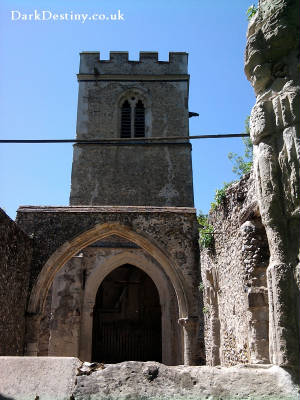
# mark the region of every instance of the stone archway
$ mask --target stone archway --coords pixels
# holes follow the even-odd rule
[[[174,307],[174,302],[176,302],[176,295],[171,283],[163,270],[158,264],[143,256],[134,254],[126,251],[107,259],[104,263],[99,265],[89,277],[86,283],[82,310],[81,331],[80,336],[79,355],[80,359],[91,360],[92,346],[93,312],[97,292],[99,287],[105,278],[113,271],[123,264],[130,264],[139,268],[147,274],[153,281],[159,293],[162,317],[162,362],[169,365],[183,363],[184,351],[182,344],[182,337],[178,328],[178,306]]]
[[[158,291],[152,279],[141,269],[129,264],[123,264],[108,274],[102,282],[97,291],[93,313],[93,322],[92,353],[91,358],[92,362],[117,363],[130,360],[139,361],[153,361],[162,362],[162,343],[161,324],[162,320],[160,300]]]
[[[177,297],[179,309],[179,318],[189,318],[190,303],[187,289],[185,289],[185,283],[180,269],[170,255],[160,248],[148,238],[139,234],[124,226],[114,223],[106,223],[98,225],[74,238],[74,239],[66,242],[55,251],[48,260],[41,271],[35,284],[31,292],[27,313],[34,314],[38,314],[42,311],[48,290],[53,280],[56,273],[61,269],[63,265],[81,250],[92,243],[112,235],[118,235],[135,243],[152,256],[162,267],[172,283]]]
[[[68,261],[80,251],[91,244],[95,242],[112,235],[116,235],[131,241],[139,246],[147,254],[153,258],[163,272],[175,294],[176,302],[178,305],[178,313],[176,317],[183,328],[183,345],[180,346],[184,353],[183,360],[185,364],[193,364],[195,335],[194,328],[194,318],[190,318],[190,312],[192,301],[189,297],[189,292],[186,288],[186,283],[183,275],[180,269],[169,254],[150,239],[133,231],[129,228],[115,223],[106,223],[100,224],[74,238],[73,240],[66,242],[53,253],[44,266],[32,290],[29,302],[27,322],[27,339],[26,337],[27,348],[26,355],[37,355],[38,349],[38,341],[39,323],[47,294],[50,287],[56,274],[65,264]],[[167,344],[163,353],[163,362],[167,362],[172,359],[172,346]],[[87,359],[88,354],[90,356],[90,349],[85,348],[84,345],[80,344],[80,357]],[[170,332],[173,330],[165,327],[163,322],[162,330],[166,332]],[[163,341],[169,342],[167,336],[163,334]],[[88,302],[84,302],[84,311],[87,306]],[[159,291],[159,284],[153,279],[158,288]],[[84,323],[82,332],[84,332],[84,326],[89,326]],[[165,324],[172,323],[167,320]],[[85,337],[82,333],[81,337]],[[177,359],[174,363],[178,363]],[[178,329],[173,326],[173,329]]]

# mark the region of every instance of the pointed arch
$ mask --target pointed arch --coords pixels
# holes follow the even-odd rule
[[[30,314],[39,314],[42,312],[46,297],[49,289],[57,272],[62,268],[65,263],[84,248],[95,242],[112,235],[117,235],[130,241],[138,245],[153,257],[159,264],[170,281],[174,289],[178,304],[179,314],[179,318],[188,318],[190,307],[184,280],[182,273],[176,263],[169,254],[150,239],[132,230],[129,227],[114,223],[97,224],[91,229],[66,242],[53,253],[43,267],[32,289],[27,310]]]
[[[152,127],[151,119],[151,102],[149,95],[145,89],[135,87],[131,87],[121,93],[116,103],[116,112],[118,124],[117,129],[121,138],[147,137],[151,137],[151,125]]]
[[[109,257],[95,268],[86,281],[83,301],[79,350],[79,359],[91,360],[92,344],[93,310],[98,289],[103,281],[112,271],[125,264],[130,264],[144,271],[153,281],[158,291],[162,313],[162,362],[169,365],[177,364],[183,360],[183,349],[178,334],[174,329],[177,325],[178,316],[170,314],[171,303],[174,296],[170,292],[174,289],[167,278],[164,270],[141,254],[139,255],[129,251],[126,251]],[[174,353],[174,342],[179,347]]]

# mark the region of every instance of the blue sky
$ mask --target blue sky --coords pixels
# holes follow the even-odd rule
[[[0,48],[1,66],[0,95],[1,107],[0,130],[2,139],[58,139],[75,138],[78,83],[76,79],[79,63],[79,51],[100,51],[102,59],[108,59],[110,50],[129,51],[130,59],[137,60],[139,51],[158,51],[160,60],[168,60],[168,51],[185,51],[189,53],[190,92],[189,109],[200,114],[198,118],[190,118],[190,135],[243,132],[245,120],[255,102],[254,93],[243,72],[243,64],[247,25],[246,12],[252,0],[211,0],[151,0],[84,0],[2,0],[0,4]],[[0,205],[13,219],[19,205],[68,205],[72,158],[72,144],[54,145],[0,144],[0,168],[1,190]],[[243,146],[241,138],[214,140],[193,140],[193,162],[195,206],[204,212],[208,211],[216,189],[225,182],[236,179],[232,172],[232,165],[226,156],[230,151],[243,153]],[[119,10],[124,14],[124,21],[88,21],[84,23],[72,21],[11,21],[11,10],[29,13],[35,10],[55,13],[113,13]]]

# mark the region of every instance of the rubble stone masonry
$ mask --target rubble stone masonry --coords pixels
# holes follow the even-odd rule
[[[204,293],[205,334],[206,360],[208,365],[224,365],[228,366],[243,363],[260,363],[269,361],[268,352],[268,301],[266,279],[266,270],[269,258],[269,252],[266,234],[262,224],[254,194],[254,185],[253,176],[247,175],[240,181],[232,184],[228,189],[222,202],[215,210],[210,213],[209,220],[214,229],[214,239],[212,247],[201,251],[201,269],[203,284],[200,288]]]
[[[0,211],[0,253],[1,255],[0,268],[1,273],[0,278],[0,318],[1,322],[0,329],[0,355],[12,356],[23,355],[23,351],[25,327],[25,314],[28,292],[28,288],[32,247],[32,241],[6,214],[1,208]]]

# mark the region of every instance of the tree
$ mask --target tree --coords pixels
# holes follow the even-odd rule
[[[245,174],[249,173],[251,170],[253,162],[253,146],[250,137],[243,137],[242,139],[245,147],[244,150],[244,155],[242,156],[235,153],[230,152],[227,157],[233,162],[233,166],[232,171],[240,178]],[[248,116],[245,121],[245,133],[249,134],[250,132],[249,124],[250,116]]]

